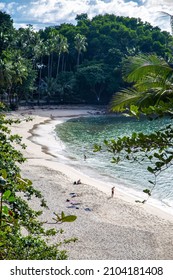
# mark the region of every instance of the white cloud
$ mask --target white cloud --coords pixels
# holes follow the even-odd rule
[[[67,21],[72,20],[72,18],[68,18],[73,14],[74,18],[73,18],[74,21],[75,15],[82,13],[88,13],[88,17],[92,17],[98,14],[111,13],[118,14],[116,15],[132,16],[136,15],[137,10],[139,9],[136,2],[131,1],[130,3],[126,3],[122,0],[111,0],[107,1],[99,0],[92,1],[84,0],[65,0],[61,1],[51,0],[46,1],[42,0],[43,1],[36,1],[32,2],[31,8],[29,10],[29,15],[40,20],[51,22],[50,21],[54,22],[59,20],[62,21],[62,20]]]
[[[146,3],[146,0],[140,2],[145,4],[138,6],[137,2],[132,0],[129,2],[121,0],[81,0],[40,0],[38,1],[33,1],[30,5],[30,7],[27,13],[31,17],[35,20],[46,23],[58,24],[64,22],[70,22],[74,23],[76,15],[83,13],[87,13],[90,18],[98,14],[112,13],[121,16],[138,17],[145,21],[149,22],[153,25],[157,25],[161,22],[164,28],[170,31],[169,26],[169,20],[167,19],[163,20],[161,21],[157,20],[158,14],[156,13],[158,9],[166,9],[173,0],[165,0],[163,6],[163,0],[148,0]],[[167,24],[164,23],[167,20]]]
[[[169,5],[173,4],[173,1],[171,0],[147,0],[146,2],[148,6],[156,6],[164,4]]]
[[[6,4],[6,12],[11,15],[12,15],[16,12],[15,11],[17,4],[14,2],[10,2],[12,3]]]
[[[157,25],[164,30],[170,31],[169,17],[160,17],[159,11],[166,11],[173,15],[173,0],[133,0],[129,1],[125,0],[41,0],[25,1],[20,0],[18,1],[13,1],[8,4],[4,1],[0,2],[1,6],[6,9],[6,12],[11,14],[13,19],[16,24],[26,24],[28,23],[39,26],[42,28],[46,25],[58,25],[64,22],[69,23],[75,23],[75,18],[77,14],[86,13],[88,14],[89,18],[91,18],[99,14],[111,13],[119,16],[123,16],[136,17],[140,18],[144,21],[150,22],[152,25],[156,26]]]
[[[171,32],[170,21],[170,20],[169,16],[164,16],[163,17],[162,12],[166,12],[170,14],[171,15],[173,15],[173,0],[148,0],[145,6],[149,11],[150,12],[149,19],[150,23],[155,26],[159,26],[162,30],[167,30],[165,31]]]
[[[5,4],[0,2],[0,10],[3,10],[5,8]]]
[[[16,9],[17,12],[21,12],[28,9],[28,6],[26,5],[20,5],[22,6],[18,6]]]

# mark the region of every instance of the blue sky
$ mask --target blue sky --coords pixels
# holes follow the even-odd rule
[[[58,25],[65,22],[75,24],[75,18],[77,14],[86,13],[88,14],[89,18],[91,18],[99,14],[112,13],[118,16],[122,16],[137,17],[141,18],[144,22],[146,21],[150,23],[154,26],[159,26],[162,30],[171,31],[169,21],[169,17],[161,17],[160,11],[168,12],[169,14],[173,15],[173,0],[27,0],[20,0],[16,1],[12,0],[8,0],[4,1],[0,1],[0,10],[4,11],[11,15],[14,22],[15,28],[24,27],[28,24],[32,24],[36,29],[40,29],[46,26],[54,25]]]

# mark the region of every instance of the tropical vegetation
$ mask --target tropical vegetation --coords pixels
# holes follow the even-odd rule
[[[64,23],[58,26],[48,27],[44,30],[35,31],[31,25],[17,30],[13,27],[13,22],[10,16],[0,11],[0,100],[12,109],[16,109],[20,105],[65,104],[109,104],[113,112],[124,112],[137,117],[146,115],[152,119],[166,115],[172,116],[173,92],[172,84],[173,72],[172,62],[173,58],[173,39],[171,35],[138,19],[105,14],[96,16],[92,19],[88,18],[87,14],[76,15],[76,25]],[[16,149],[16,144],[26,147],[22,144],[20,136],[11,134],[9,126],[18,120],[7,119],[1,109],[0,118],[0,259],[67,259],[67,254],[59,249],[59,244],[50,245],[46,238],[58,233],[55,229],[46,230],[43,224],[39,221],[40,211],[34,211],[27,202],[35,195],[42,207],[48,207],[41,193],[36,190],[30,180],[21,177],[19,165],[25,160],[21,152]],[[107,148],[113,155],[113,161],[118,163],[122,157],[132,161],[137,160],[141,162],[146,157],[150,164],[147,169],[155,178],[149,182],[151,188],[143,190],[150,196],[157,182],[158,175],[167,168],[172,167],[173,153],[172,148],[173,128],[170,124],[165,128],[149,135],[133,133],[131,137],[125,137],[104,142]],[[76,216],[67,216],[63,213],[54,215],[56,222],[61,223],[75,220]],[[102,150],[101,146],[96,145],[94,150]]]
[[[5,101],[12,109],[20,105],[65,104],[108,104],[114,93],[126,86],[126,82],[122,79],[122,68],[124,59],[130,56],[141,54],[152,53],[163,58],[167,61],[172,61],[172,53],[173,37],[167,32],[163,32],[157,27],[153,27],[148,22],[143,23],[140,19],[135,18],[121,17],[108,14],[96,16],[90,20],[86,14],[76,15],[76,25],[64,23],[60,25],[45,28],[44,30],[35,31],[33,26],[29,25],[25,28],[19,28],[17,31],[13,26],[13,21],[7,13],[0,12],[0,69],[1,73],[0,77],[0,93],[1,101]]]

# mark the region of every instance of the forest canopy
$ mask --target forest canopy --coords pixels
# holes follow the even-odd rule
[[[162,32],[158,27],[154,27],[146,22],[142,22],[141,19],[116,16],[112,14],[98,15],[89,20],[87,14],[76,15],[76,25],[64,23],[57,26],[48,27],[43,30],[35,31],[32,25],[16,30],[13,26],[13,21],[9,15],[0,11],[0,98],[12,108],[16,108],[19,104],[26,105],[55,104],[108,104],[112,98],[113,94],[126,87],[126,83],[122,78],[122,68],[123,62],[127,57],[142,54],[153,53],[171,63],[172,59],[172,55],[173,37],[167,32]]]

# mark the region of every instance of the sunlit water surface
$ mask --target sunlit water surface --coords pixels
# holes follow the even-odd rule
[[[55,129],[57,140],[59,140],[63,143],[61,153],[63,159],[68,161],[68,163],[88,175],[95,178],[101,179],[102,181],[114,183],[118,184],[122,190],[129,194],[139,197],[143,196],[143,189],[152,187],[147,180],[153,180],[152,174],[147,171],[148,162],[144,162],[142,165],[138,163],[131,163],[128,161],[123,161],[118,164],[111,163],[112,154],[105,152],[93,153],[93,147],[95,143],[102,144],[105,139],[116,139],[120,136],[129,136],[134,132],[139,132],[148,133],[173,122],[169,118],[159,119],[154,121],[144,120],[138,120],[126,117],[104,115],[102,116],[93,116],[76,118],[70,119],[65,122],[58,124]],[[152,194],[152,199],[166,206],[173,208],[173,168],[169,168],[159,176],[157,185]],[[84,160],[84,153],[86,156],[86,160]],[[56,143],[59,145],[60,141]]]

